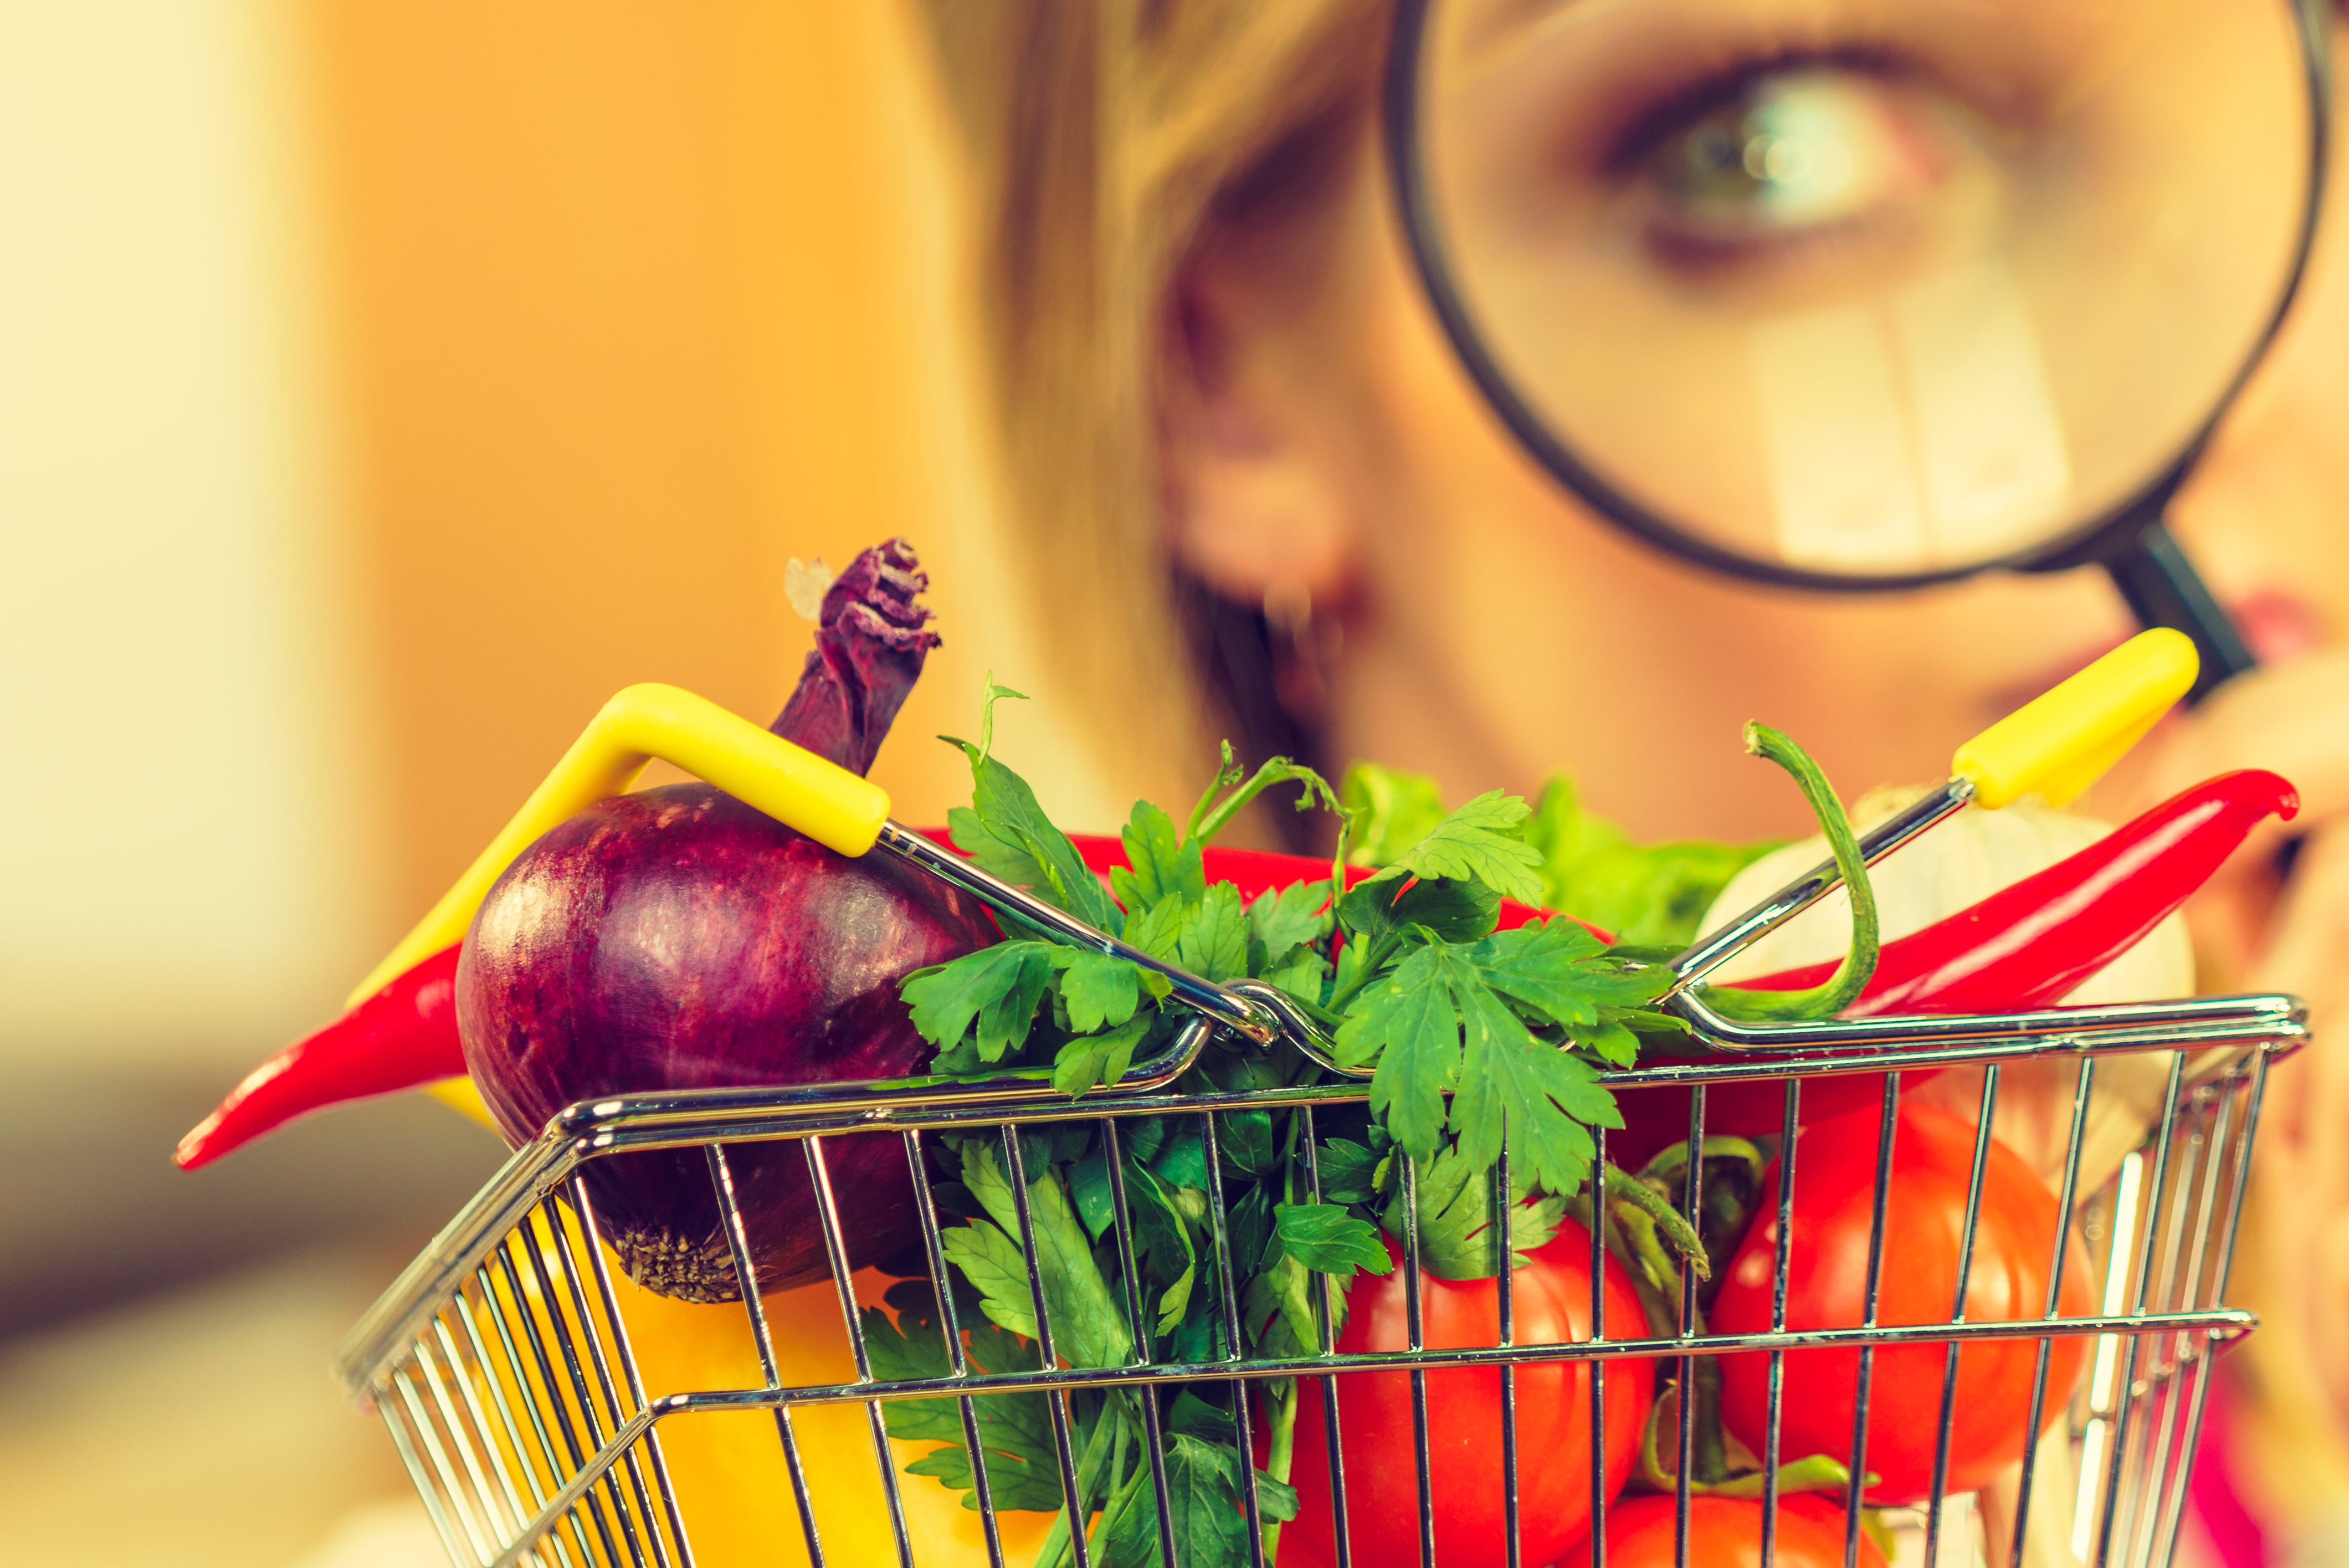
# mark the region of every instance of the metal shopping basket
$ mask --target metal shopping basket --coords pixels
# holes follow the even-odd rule
[[[1855,1073],[1885,1074],[1880,1112],[1889,1135],[1901,1090],[1887,1066],[1984,1070],[1964,1247],[1971,1262],[1991,1127],[2002,1086],[2027,1071],[2069,1101],[2058,1204],[2078,1225],[2058,1227],[2044,1313],[2013,1322],[1965,1321],[1963,1273],[1944,1323],[1878,1324],[1893,1139],[1880,1143],[1862,1325],[1788,1332],[1784,1303],[1800,1159],[1779,1189],[1776,1318],[1768,1333],[1665,1334],[1605,1316],[1599,1225],[1592,1226],[1592,1336],[1568,1344],[1514,1342],[1508,1271],[1501,1270],[1499,1344],[1335,1355],[1328,1299],[1315,1302],[1320,1355],[1157,1362],[1132,1282],[1136,1242],[1119,1140],[1146,1117],[1195,1118],[1206,1159],[1225,1350],[1245,1345],[1230,1262],[1217,1113],[1257,1107],[1301,1111],[1308,1152],[1316,1111],[1365,1100],[1369,1085],[1337,1066],[1319,1029],[1268,986],[1212,984],[1134,952],[886,821],[885,797],[851,854],[877,844],[1067,939],[1157,967],[1195,1012],[1164,1053],[1077,1101],[1028,1079],[839,1085],[621,1096],[573,1106],[513,1158],[378,1303],[342,1349],[336,1369],[348,1393],[381,1415],[455,1563],[595,1568],[696,1563],[697,1500],[676,1455],[689,1423],[730,1420],[731,1441],[762,1449],[792,1505],[775,1555],[838,1563],[864,1560],[826,1520],[826,1481],[843,1459],[837,1420],[809,1440],[822,1412],[856,1412],[854,1459],[896,1562],[917,1568],[906,1489],[936,1483],[904,1474],[882,1413],[892,1400],[954,1398],[990,1563],[1008,1560],[974,1399],[1005,1393],[1044,1394],[1062,1495],[1078,1488],[1070,1397],[1088,1389],[1405,1372],[1416,1402],[1422,1562],[1433,1560],[1424,1378],[1449,1367],[1494,1367],[1501,1382],[1501,1493],[1514,1548],[1526,1455],[1516,1444],[1515,1371],[1538,1363],[1590,1362],[1596,1385],[1624,1360],[1675,1365],[1683,1387],[1697,1358],[1744,1350],[1771,1356],[1764,1516],[1773,1518],[1786,1353],[1834,1347],[1857,1352],[1861,1411],[1851,1470],[1864,1476],[1869,1368],[1878,1352],[1913,1345],[1947,1345],[1935,1489],[1917,1519],[1927,1563],[2167,1564],[2176,1545],[2215,1352],[2255,1324],[2226,1293],[2268,1069],[2307,1038],[2304,1010],[2289,996],[2224,998],[1984,1015],[1746,1026],[1720,1018],[1685,983],[1826,893],[1834,878],[1826,866],[1678,961],[1685,988],[1670,1003],[1723,1058],[1607,1074],[1619,1093],[1662,1085],[1688,1090],[1690,1137],[1702,1146],[1711,1086],[1783,1083],[1787,1152],[1806,1081]],[[633,1294],[603,1250],[589,1176],[597,1162],[647,1150],[700,1150],[742,1290],[739,1327],[756,1354],[746,1376],[712,1385],[663,1370],[630,1321]],[[1092,1120],[1105,1147],[1135,1359],[1113,1367],[1061,1366],[1039,1269],[1021,1134]],[[944,1376],[894,1378],[875,1374],[826,1155],[850,1134],[895,1136],[903,1144],[947,1365]],[[945,1132],[998,1137],[1032,1280],[1037,1369],[980,1369],[966,1358],[926,1147]],[[819,1210],[848,1363],[829,1381],[796,1380],[759,1294],[732,1172],[751,1145],[798,1143]],[[2001,1338],[2039,1342],[2028,1431],[2053,1401],[2066,1411],[1992,1509],[1944,1495],[1958,1363],[1963,1346]],[[780,741],[728,730],[743,756],[649,741],[640,711],[573,750],[587,785],[543,788],[533,807],[559,817],[629,774],[610,753],[659,752],[763,806],[755,763]],[[1283,1034],[1332,1071],[1330,1083],[1240,1093],[1168,1093],[1216,1031],[1262,1044]],[[2153,1064],[2161,1091],[2114,1160],[2091,1150],[2120,1063]],[[1874,860],[1951,814],[1984,786],[1963,775],[1865,836]],[[1142,1399],[1164,1562],[1177,1561],[1154,1399]],[[2049,1386],[2054,1337],[2087,1336],[2094,1347],[2076,1389]],[[1420,1346],[1421,1236],[1414,1221],[1402,1238],[1413,1346]],[[1328,1432],[1340,1564],[1350,1564],[1342,1449]],[[1678,1493],[1686,1521],[1693,1404],[1679,1407]],[[2062,1280],[2085,1270],[2095,1288],[2092,1312],[2061,1310]],[[1241,1464],[1242,1500],[1260,1560],[1258,1477]],[[1593,1390],[1591,1454],[1605,1454],[1606,1400]],[[1702,1162],[1692,1162],[1684,1210],[1693,1221],[1702,1203]],[[1594,1472],[1591,1518],[1603,1522],[1608,1500]],[[1251,1400],[1233,1399],[1246,1452]],[[1857,1505],[1846,1560],[1858,1560]]]

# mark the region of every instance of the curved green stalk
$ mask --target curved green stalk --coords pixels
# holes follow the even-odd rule
[[[1674,1258],[1663,1262],[1668,1271],[1676,1269],[1677,1262],[1685,1262],[1702,1281],[1711,1279],[1710,1262],[1701,1237],[1671,1201],[1641,1180],[1610,1163],[1604,1168],[1602,1179],[1608,1197],[1628,1202],[1644,1217],[1655,1234],[1669,1244]]]
[[[1857,997],[1874,973],[1879,952],[1879,919],[1872,886],[1849,820],[1830,785],[1811,758],[1784,732],[1759,723],[1748,723],[1745,733],[1747,751],[1779,764],[1796,781],[1817,818],[1849,896],[1852,929],[1849,950],[1826,982],[1804,991],[1775,992],[1709,985],[1703,988],[1703,1002],[1721,1016],[1742,1022],[1800,1022],[1833,1018]]]

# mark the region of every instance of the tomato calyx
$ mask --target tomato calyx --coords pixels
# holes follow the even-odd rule
[[[1602,1171],[1608,1206],[1607,1238],[1610,1251],[1626,1265],[1652,1326],[1661,1334],[1677,1333],[1686,1325],[1702,1333],[1702,1314],[1718,1286],[1719,1274],[1747,1230],[1775,1141],[1718,1136],[1704,1138],[1698,1164],[1700,1179],[1692,1223],[1689,1195],[1690,1164],[1687,1143],[1670,1146],[1655,1154],[1636,1175],[1609,1163]],[[1681,1275],[1684,1264],[1696,1282],[1696,1317],[1692,1325],[1682,1324]],[[1568,1206],[1587,1226],[1591,1220],[1586,1193]]]
[[[1765,1494],[1766,1471],[1741,1450],[1733,1454],[1723,1436],[1717,1410],[1719,1376],[1711,1357],[1695,1358],[1696,1418],[1691,1428],[1691,1494],[1759,1500]],[[1680,1417],[1677,1382],[1668,1380],[1661,1387],[1643,1428],[1635,1476],[1637,1482],[1660,1492],[1676,1491],[1679,1482],[1671,1435],[1676,1436]],[[1846,1461],[1834,1456],[1817,1452],[1778,1467],[1777,1490],[1781,1496],[1814,1491],[1843,1499],[1850,1494],[1851,1475]],[[1875,1486],[1879,1479],[1870,1473],[1866,1484]]]

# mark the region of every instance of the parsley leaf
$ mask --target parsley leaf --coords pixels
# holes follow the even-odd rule
[[[1201,846],[1196,839],[1182,840],[1170,816],[1163,809],[1148,802],[1136,801],[1122,837],[1132,868],[1114,868],[1109,873],[1112,891],[1129,914],[1166,898],[1197,898],[1206,890]]]
[[[998,1508],[1049,1511],[1059,1509],[1062,1501],[1044,1394],[998,1394],[974,1397],[973,1403],[993,1499]],[[957,1400],[944,1398],[887,1401],[883,1407],[885,1429],[893,1438],[946,1444],[905,1467],[907,1473],[935,1478],[949,1489],[964,1492],[963,1506],[975,1511],[978,1507]],[[950,1368],[936,1319],[905,1312],[894,1324],[881,1310],[868,1307],[861,1311],[863,1331],[876,1377],[888,1381],[946,1376]],[[969,1359],[983,1372],[1023,1371],[1020,1342],[981,1331],[971,1335]]]
[[[1185,1400],[1179,1396],[1169,1425],[1165,1468],[1170,1504],[1168,1517],[1179,1563],[1186,1568],[1243,1564],[1251,1559],[1246,1521],[1239,1492],[1243,1461],[1236,1445],[1231,1420],[1185,1419]],[[1123,1555],[1107,1559],[1106,1568],[1157,1563],[1157,1516],[1154,1490],[1144,1479],[1136,1485],[1130,1512],[1113,1536]],[[1268,1521],[1291,1521],[1299,1511],[1296,1490],[1258,1470],[1256,1477],[1259,1504]],[[1197,1411],[1208,1411],[1202,1401],[1192,1400]],[[1204,1434],[1220,1429],[1221,1438]]]
[[[1041,1279],[1056,1350],[1071,1366],[1119,1366],[1130,1357],[1133,1346],[1123,1311],[1094,1261],[1088,1238],[1054,1170],[1049,1166],[1032,1177],[1028,1192],[1038,1277]],[[967,1230],[990,1229],[1011,1249],[1020,1301],[1028,1301],[1027,1262],[1010,1241],[1019,1229],[1010,1182],[999,1166],[991,1141],[978,1140],[965,1146],[963,1180],[995,1222],[973,1221]],[[999,1272],[983,1280],[964,1271],[986,1295],[985,1309],[989,1318],[1018,1332],[1018,1325],[999,1311]],[[1034,1335],[1032,1303],[1028,1303],[1029,1334]],[[962,1230],[944,1233],[950,1245]]]
[[[1420,1161],[1415,1169],[1416,1213],[1423,1265],[1444,1279],[1462,1280],[1495,1277],[1498,1265],[1493,1234],[1493,1167],[1464,1158],[1457,1148],[1446,1147],[1432,1161]],[[1523,1254],[1551,1241],[1565,1210],[1565,1199],[1551,1196],[1526,1202],[1530,1180],[1513,1165],[1510,1241],[1513,1256],[1522,1263]],[[1402,1187],[1399,1181],[1381,1220],[1392,1235],[1403,1235],[1406,1222]]]
[[[1127,1073],[1138,1044],[1149,1032],[1158,1014],[1138,1013],[1125,1023],[1104,1033],[1081,1036],[1062,1044],[1056,1055],[1051,1081],[1055,1089],[1074,1098],[1099,1085],[1113,1085]]]
[[[1583,962],[1607,952],[1600,942],[1571,919],[1553,919],[1491,935],[1472,950],[1472,959],[1490,987],[1560,1026],[1597,1023],[1599,1000],[1593,990],[1606,986],[1606,971]]]
[[[1225,1164],[1242,1175],[1257,1175],[1268,1170],[1273,1163],[1273,1134],[1270,1112],[1258,1108],[1216,1114],[1220,1148]]]
[[[1185,1563],[1223,1563],[1247,1561],[1247,1521],[1235,1483],[1237,1459],[1235,1450],[1178,1431],[1168,1436],[1165,1466],[1169,1494],[1168,1518],[1175,1543],[1177,1561]]]
[[[1355,935],[1373,944],[1397,932],[1421,928],[1445,941],[1473,941],[1494,931],[1502,896],[1479,882],[1445,878],[1423,878],[1410,882],[1383,874],[1361,882],[1338,902],[1339,919]]]
[[[1367,1201],[1372,1191],[1372,1174],[1380,1156],[1362,1143],[1334,1137],[1323,1141],[1317,1156],[1323,1199],[1340,1205]]]
[[[984,869],[1108,933],[1120,934],[1123,924],[1122,913],[1067,837],[1046,815],[1026,780],[974,743],[951,737],[941,737],[964,750],[973,770],[973,806],[953,808],[947,815],[952,840]]]
[[[1018,1243],[989,1220],[975,1220],[940,1232],[944,1254],[980,1293],[982,1311],[989,1320],[1016,1334],[1035,1337],[1036,1328],[1026,1260]]]
[[[1542,857],[1519,836],[1530,812],[1523,798],[1495,790],[1481,794],[1456,809],[1392,863],[1381,876],[1390,877],[1407,873],[1427,878],[1451,878],[1478,881],[1505,896],[1537,904],[1546,891],[1538,873]]]
[[[1340,784],[1340,801],[1355,823],[1355,845],[1349,857],[1351,864],[1374,867],[1392,863],[1444,819],[1444,812],[1436,784],[1431,777],[1361,763],[1348,770]]]
[[[977,950],[944,964],[919,970],[904,981],[899,992],[908,1005],[911,1021],[923,1037],[946,1049],[961,1042],[978,1023],[979,1057],[988,1062],[1000,1061],[1009,1048],[1024,1042],[1038,1004],[1051,976],[1051,947],[1038,941],[1007,941]]]
[[[1133,1017],[1141,994],[1140,972],[1136,966],[1124,959],[1081,950],[1057,949],[1053,960],[1060,971],[1059,991],[1068,1014],[1071,1029],[1080,1034],[1124,1024]]]
[[[1343,1206],[1326,1202],[1276,1206],[1275,1225],[1284,1253],[1314,1272],[1349,1276],[1357,1269],[1381,1275],[1392,1271],[1392,1261],[1376,1226],[1350,1213]]]
[[[1249,1281],[1243,1304],[1243,1325],[1255,1343],[1257,1355],[1277,1357],[1313,1354],[1319,1349],[1319,1336],[1311,1303],[1310,1284],[1313,1275],[1299,1259],[1290,1256],[1277,1245]]]
[[[1587,1061],[1534,1035],[1489,988],[1478,984],[1456,990],[1464,1014],[1466,1049],[1451,1114],[1459,1156],[1475,1167],[1489,1167],[1498,1158],[1505,1138],[1541,1187],[1562,1196],[1579,1189],[1595,1152],[1588,1127],[1596,1123],[1619,1128],[1623,1124],[1611,1095],[1598,1083],[1596,1072]]]
[[[1581,1186],[1592,1152],[1588,1125],[1621,1126],[1619,1114],[1588,1063],[1533,1033],[1496,991],[1492,970],[1514,991],[1540,997],[1545,1018],[1551,1009],[1598,1024],[1593,992],[1611,998],[1657,985],[1643,971],[1634,979],[1601,965],[1582,969],[1588,939],[1568,922],[1554,921],[1464,948],[1440,943],[1424,944],[1357,997],[1335,1039],[1340,1061],[1350,1065],[1374,1065],[1370,1103],[1397,1143],[1414,1158],[1433,1158],[1447,1127],[1470,1158],[1489,1165],[1507,1138],[1539,1180],[1556,1193],[1569,1194]]]
[[[1309,883],[1298,882],[1278,891],[1261,894],[1247,909],[1248,934],[1264,950],[1257,961],[1259,973],[1279,964],[1299,948],[1327,935],[1331,919],[1325,911],[1331,885],[1325,880]]]
[[[1375,1064],[1369,1103],[1402,1147],[1416,1157],[1433,1158],[1447,1120],[1444,1096],[1457,1081],[1461,1054],[1459,1015],[1448,984],[1450,971],[1463,967],[1441,947],[1422,946],[1385,977],[1364,989],[1334,1036],[1339,1063],[1350,1068]]]
[[[1197,1256],[1185,1219],[1156,1176],[1142,1166],[1129,1163],[1127,1175],[1130,1210],[1133,1224],[1137,1265],[1155,1280],[1172,1281],[1157,1300],[1156,1334],[1170,1334],[1186,1314],[1197,1273]]]
[[[1190,913],[1178,936],[1174,956],[1176,962],[1206,979],[1218,981],[1247,976],[1249,927],[1237,888],[1227,881],[1209,887],[1200,899],[1187,906]]]

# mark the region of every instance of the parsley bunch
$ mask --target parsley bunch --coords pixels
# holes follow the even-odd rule
[[[1407,1190],[1414,1195],[1423,1264],[1444,1278],[1488,1277],[1548,1239],[1591,1173],[1594,1127],[1623,1125],[1599,1071],[1634,1064],[1643,1037],[1686,1033],[1656,1005],[1676,979],[1652,950],[1613,948],[1564,917],[1497,929],[1503,899],[1543,900],[1545,850],[1526,841],[1531,811],[1523,799],[1492,791],[1381,847],[1385,865],[1346,886],[1346,839],[1358,815],[1312,771],[1278,757],[1251,774],[1225,763],[1182,826],[1156,805],[1136,803],[1122,835],[1129,864],[1102,882],[992,746],[994,703],[1013,693],[989,681],[978,743],[957,741],[973,771],[973,804],[949,814],[951,836],[981,867],[1144,951],[1218,982],[1250,977],[1277,986],[1332,1030],[1337,1061],[1371,1073],[1368,1104],[1319,1107],[1308,1149],[1305,1112],[1276,1106],[1214,1113],[1219,1175],[1211,1174],[1200,1114],[1063,1124],[1018,1133],[1040,1283],[1061,1362],[1089,1366],[1310,1355],[1343,1320],[1345,1292],[1357,1272],[1391,1272]],[[1235,1409],[1226,1383],[1172,1394],[1144,1388],[1080,1392],[1068,1401],[1080,1498],[1063,1498],[1046,1395],[994,1395],[975,1401],[995,1505],[1059,1511],[1039,1563],[1066,1560],[1071,1520],[1092,1519],[1091,1556],[1107,1568],[1157,1562],[1161,1524],[1149,1475],[1144,1401],[1155,1401],[1180,1560],[1203,1565],[1247,1562],[1244,1420],[1269,1421],[1268,1470],[1256,1476],[1268,1555],[1297,1501],[1287,1482],[1297,1403],[1293,1386],[1265,1384],[1261,1409]],[[1068,947],[1007,915],[1005,941],[906,978],[901,991],[943,1074],[1035,1073],[1071,1097],[1118,1079],[1184,1022],[1163,978],[1128,961]],[[971,1361],[988,1372],[1040,1366],[1032,1286],[1001,1134],[940,1133],[945,1245]],[[1298,786],[1298,809],[1330,808],[1342,823],[1331,876],[1244,898],[1233,883],[1206,881],[1202,850],[1248,803],[1277,785]],[[882,1376],[937,1376],[947,1367],[940,1309],[926,1281],[905,1281],[885,1297],[897,1317],[868,1310],[864,1332]],[[1315,1082],[1323,1069],[1284,1040],[1267,1049],[1215,1037],[1177,1089],[1245,1091]],[[895,1401],[885,1408],[891,1434],[947,1443],[908,1468],[978,1501],[954,1400]],[[1126,1279],[1113,1227],[1111,1159],[1118,1160],[1130,1213],[1134,1278]],[[1227,1344],[1226,1291],[1237,1304],[1243,1345]],[[1493,1190],[1506,1147],[1512,1190]]]

